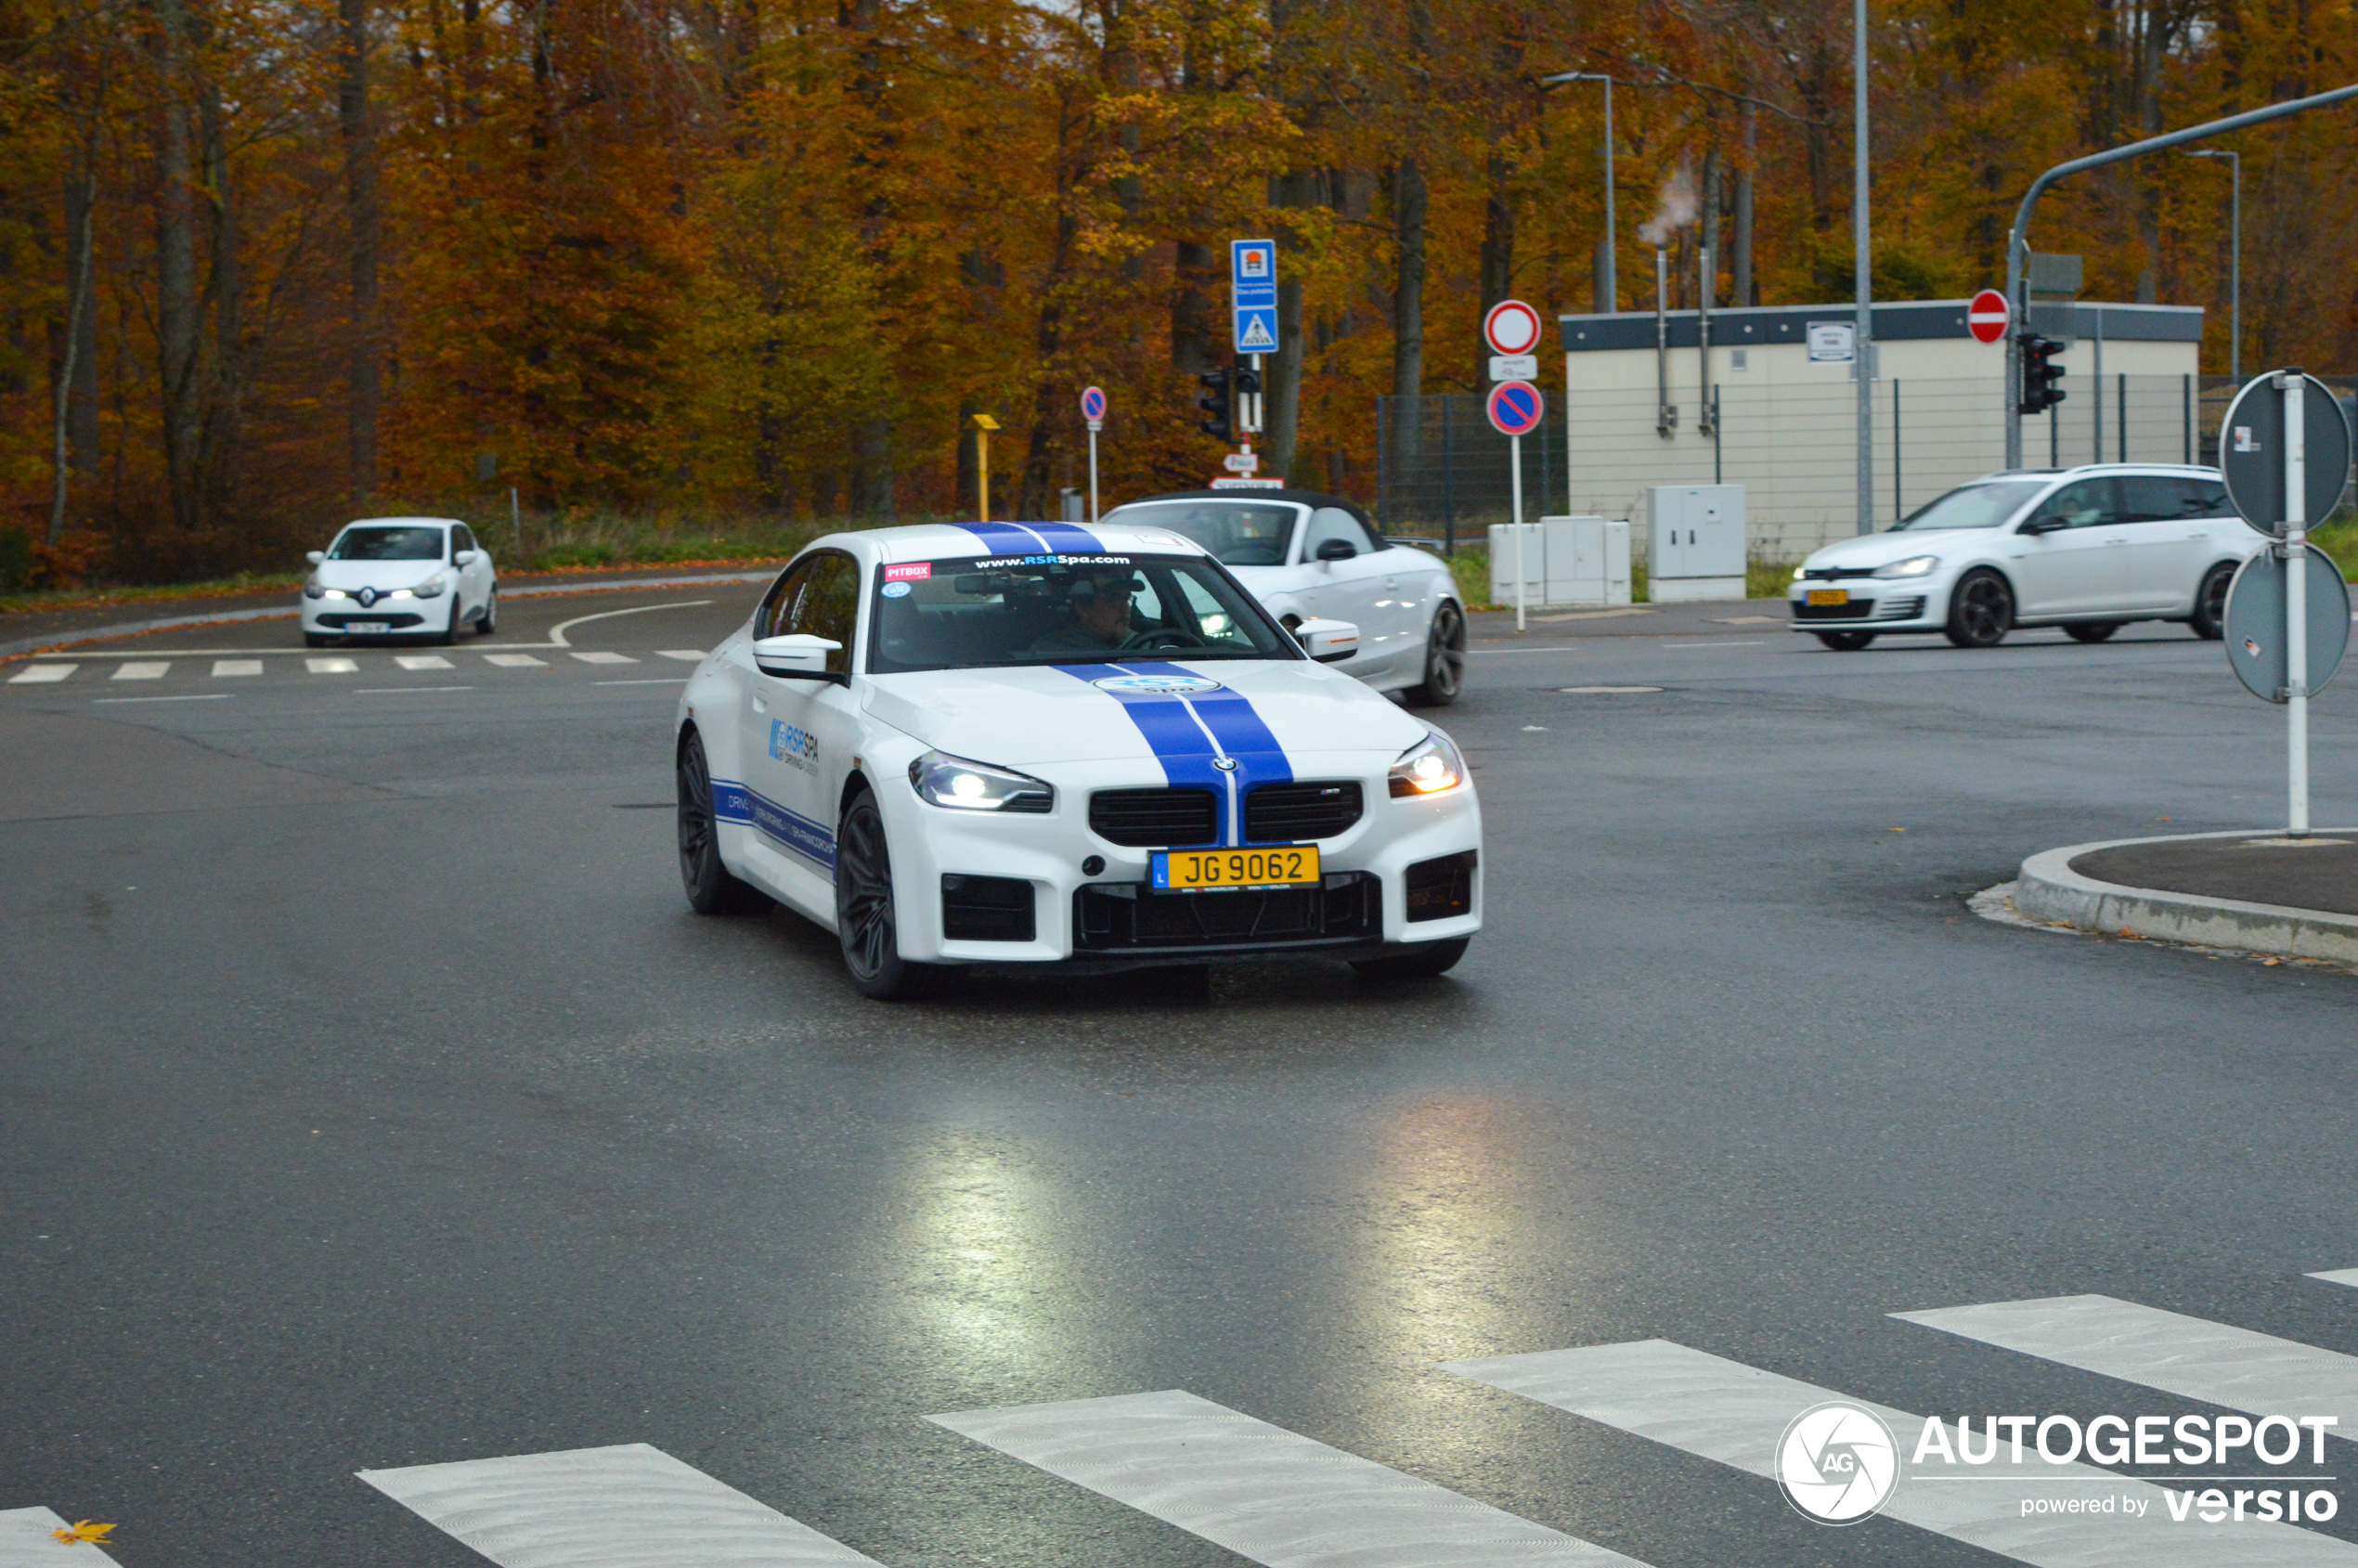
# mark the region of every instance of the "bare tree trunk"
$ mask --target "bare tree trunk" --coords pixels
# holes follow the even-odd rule
[[[1516,215],[1508,187],[1515,173],[1514,163],[1496,143],[1487,161],[1483,226],[1479,262],[1479,299],[1483,311],[1512,295],[1516,235]],[[1474,352],[1483,374],[1473,378],[1478,387],[1487,391],[1487,350],[1477,344]]]
[[[1427,271],[1427,188],[1422,170],[1414,157],[1401,159],[1393,172],[1393,197],[1396,251],[1395,279],[1392,304],[1394,338],[1393,395],[1400,397],[1420,396],[1424,354],[1423,305]]]
[[[188,20],[183,0],[156,0],[162,86],[156,151],[158,251],[158,329],[161,361],[162,421],[168,502],[175,525],[192,532],[199,524],[200,390],[198,372],[198,319],[191,153],[186,94],[188,83]]]
[[[210,515],[212,503],[230,495],[241,434],[246,372],[246,348],[242,330],[242,270],[232,175],[228,162],[223,106],[217,85],[205,80],[199,88],[201,148],[206,185],[211,269],[208,287],[214,317],[214,340],[202,392],[202,458],[200,467],[200,506]]]
[[[1304,292],[1298,275],[1281,279],[1278,288],[1278,346],[1264,377],[1264,430],[1262,436],[1265,469],[1270,475],[1288,476],[1295,456],[1300,425],[1301,388],[1305,358],[1302,317]],[[1316,169],[1288,173],[1274,182],[1273,205],[1302,210],[1315,204],[1322,183]]]
[[[353,508],[365,511],[374,492],[378,465],[382,362],[380,307],[380,214],[373,127],[369,112],[368,0],[339,0],[343,68],[339,84],[339,118],[343,148],[346,206],[351,245],[349,272],[352,311],[352,338],[348,351],[348,487]]]
[[[1043,519],[1049,516],[1052,453],[1060,415],[1069,402],[1062,395],[1064,378],[1055,372],[1061,342],[1062,306],[1060,289],[1067,277],[1079,227],[1069,204],[1060,209],[1056,234],[1035,337],[1035,363],[1043,369],[1035,385],[1034,403],[1015,518]]]
[[[65,206],[68,227],[68,317],[55,387],[54,488],[45,542],[54,548],[62,534],[68,503],[70,474],[87,473],[97,458],[96,340],[91,278],[94,242],[95,183],[86,167],[66,183]]]
[[[1754,183],[1757,144],[1756,107],[1748,102],[1742,106],[1744,162],[1737,175],[1734,198],[1734,238],[1732,266],[1733,303],[1740,307],[1758,305],[1754,280]]]

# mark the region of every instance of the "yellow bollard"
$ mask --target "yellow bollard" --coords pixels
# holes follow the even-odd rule
[[[997,421],[986,413],[978,413],[972,417],[971,423],[978,433],[978,521],[987,523],[989,519],[989,489],[988,438],[990,433],[1000,428]]]

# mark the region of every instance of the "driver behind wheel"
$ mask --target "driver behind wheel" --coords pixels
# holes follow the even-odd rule
[[[1098,654],[1118,650],[1132,638],[1133,628],[1131,593],[1141,585],[1127,568],[1076,572],[1064,598],[1069,621],[1038,638],[1031,646],[1032,653],[1045,654],[1074,653]]]

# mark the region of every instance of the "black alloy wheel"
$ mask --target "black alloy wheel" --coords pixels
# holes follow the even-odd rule
[[[1820,631],[1814,634],[1824,646],[1833,651],[1847,652],[1863,650],[1873,642],[1877,634],[1864,631],[1846,630],[1843,631]]]
[[[1362,979],[1382,982],[1406,981],[1438,977],[1455,966],[1466,952],[1471,939],[1461,938],[1438,941],[1401,953],[1366,960],[1352,960],[1351,966]]]
[[[719,855],[712,788],[707,761],[700,736],[692,732],[680,746],[676,769],[678,848],[683,885],[689,904],[697,914],[718,915],[749,913],[767,901],[758,891],[731,874]]]
[[[2114,622],[2068,623],[2064,628],[2067,636],[2077,642],[2091,644],[2104,641],[2118,631],[2121,623]]]
[[[2196,594],[2194,611],[2189,623],[2191,628],[2199,639],[2218,641],[2223,637],[2223,619],[2227,596],[2235,574],[2235,568],[2232,564],[2221,564],[2212,567],[2203,577]]]
[[[1445,706],[1455,703],[1462,693],[1467,629],[1464,615],[1454,601],[1444,600],[1435,611],[1430,628],[1422,682],[1406,693],[1411,704],[1423,706]]]
[[[1955,589],[1944,634],[1958,648],[1984,649],[1998,646],[2014,625],[2015,601],[2007,580],[1995,571],[1984,568],[1967,573]]]
[[[900,956],[892,876],[885,823],[873,792],[859,787],[844,808],[837,835],[836,874],[837,933],[845,965],[856,988],[874,1000],[903,1000],[925,994],[940,974],[931,966],[906,962]]]

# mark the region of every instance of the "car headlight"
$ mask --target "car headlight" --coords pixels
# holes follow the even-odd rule
[[[406,594],[418,599],[429,599],[440,596],[447,590],[447,583],[438,576],[406,590],[395,590],[390,597],[399,597]]]
[[[304,596],[308,599],[318,600],[328,596],[329,590],[316,580],[309,580],[304,583],[303,590]]]
[[[1044,814],[1053,809],[1054,788],[1044,782],[1020,773],[930,750],[911,762],[908,772],[913,787],[927,803],[950,809]]]
[[[1875,568],[1872,576],[1878,578],[1903,578],[1923,577],[1932,572],[1938,564],[1938,557],[1932,555],[1920,555]]]
[[[1419,743],[1404,752],[1388,771],[1389,794],[1393,797],[1426,796],[1452,789],[1463,782],[1466,771],[1461,757],[1452,743],[1438,732],[1432,732]]]
[[[1794,568],[1791,580],[1795,581],[1804,580],[1806,574],[1806,565],[1798,564]]]

